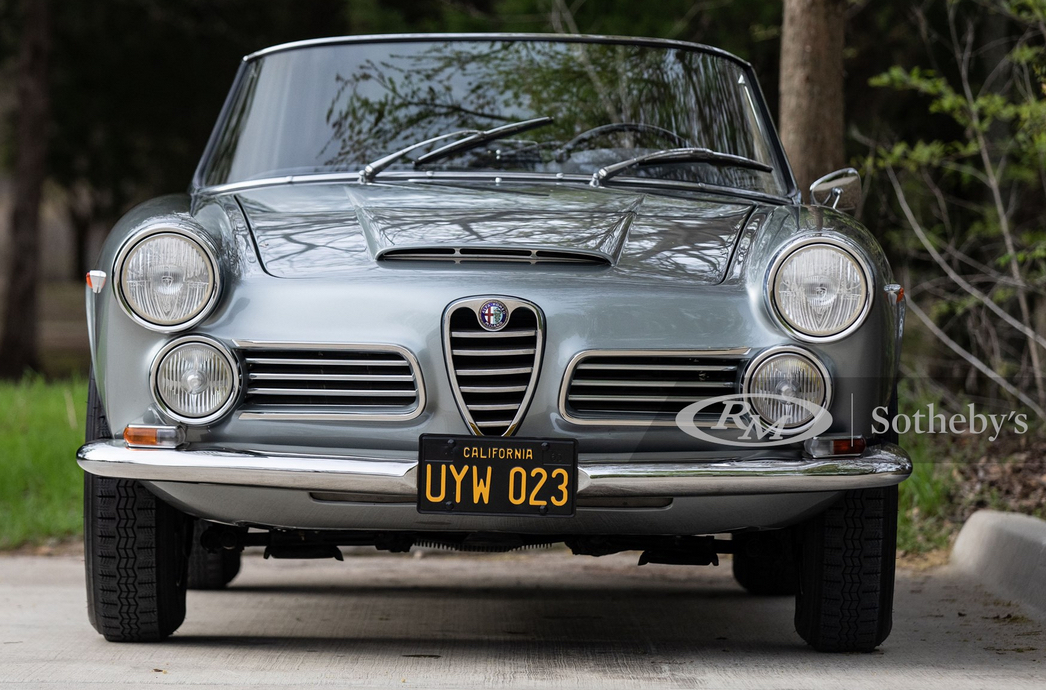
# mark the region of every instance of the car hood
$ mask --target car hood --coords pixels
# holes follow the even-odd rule
[[[273,276],[288,278],[318,277],[407,263],[417,269],[436,267],[435,259],[489,267],[493,261],[577,264],[579,270],[605,269],[623,273],[683,277],[696,283],[717,284],[723,280],[739,235],[754,206],[744,201],[647,194],[633,190],[579,187],[574,185],[469,183],[426,181],[394,184],[299,184],[257,188],[236,194],[254,236],[264,269]]]

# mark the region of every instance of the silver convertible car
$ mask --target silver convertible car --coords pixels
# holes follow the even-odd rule
[[[88,611],[92,625],[110,641],[160,640],[183,622],[187,588],[221,588],[236,575],[244,547],[261,547],[272,558],[342,558],[340,547],[367,545],[399,553],[420,545],[492,552],[560,542],[582,556],[639,551],[639,563],[708,565],[727,552],[739,583],[753,593],[795,595],[797,634],[820,651],[871,650],[891,631],[898,485],[912,468],[896,439],[873,434],[872,419],[896,406],[895,381],[905,301],[878,244],[850,215],[862,194],[858,173],[845,169],[818,180],[804,205],[752,69],[743,60],[711,47],[661,40],[535,35],[406,35],[323,39],[277,46],[245,57],[188,193],[157,198],[133,209],[114,227],[88,280],[87,305],[93,360],[87,441],[77,455],[85,474],[85,528]]]

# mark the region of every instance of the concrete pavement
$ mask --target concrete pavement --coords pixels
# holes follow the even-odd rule
[[[797,688],[1046,688],[1046,621],[1031,618],[1014,604],[999,600],[948,568],[899,574],[894,632],[879,652],[862,655],[823,656],[805,647],[792,630],[792,599],[749,597],[732,580],[728,561],[721,567],[635,566],[636,553],[602,558],[573,557],[561,551],[535,551],[501,555],[355,555],[343,562],[265,561],[252,554],[231,589],[223,592],[190,592],[187,621],[169,642],[149,645],[106,644],[86,623],[81,558],[0,557],[0,685],[75,688],[156,685],[310,687],[320,685],[344,687]]]

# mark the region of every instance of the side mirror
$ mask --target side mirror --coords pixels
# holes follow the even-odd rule
[[[844,212],[852,214],[860,205],[863,191],[861,178],[859,172],[852,168],[846,168],[828,174],[813,182],[810,187],[810,200],[813,205],[826,206]]]

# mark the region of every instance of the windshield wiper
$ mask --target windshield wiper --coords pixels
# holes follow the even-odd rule
[[[417,149],[442,140],[454,137],[460,137],[477,134],[478,130],[461,130],[426,139],[389,154],[366,165],[359,173],[360,182],[371,182],[377,174],[402,157]]]
[[[763,172],[772,172],[773,168],[767,164],[742,156],[714,151],[706,148],[694,148],[671,149],[650,153],[603,167],[593,174],[591,185],[597,187],[608,180],[630,168],[670,163],[700,162],[751,169]]]
[[[414,160],[415,167],[479,146],[485,143],[549,124],[555,120],[551,117],[544,116],[532,119],[511,123],[483,131],[476,131],[465,137],[423,155]]]

